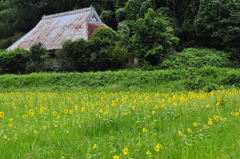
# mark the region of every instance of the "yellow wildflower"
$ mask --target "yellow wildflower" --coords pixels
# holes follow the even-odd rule
[[[81,110],[81,112],[85,112],[85,107],[82,107]]]
[[[119,159],[121,158],[117,155],[113,156],[113,159]]]
[[[0,116],[1,118],[4,117],[4,112],[0,112]]]
[[[34,111],[32,110],[30,110],[27,112],[33,116],[34,115]]]
[[[29,116],[27,115],[22,115],[22,118],[25,119]]]
[[[57,116],[57,112],[53,111],[55,112],[52,112],[53,116]]]
[[[150,155],[151,153],[152,152],[148,151],[147,150],[146,155]]]
[[[75,107],[75,110],[78,110],[79,108],[79,106],[77,104]]]
[[[13,124],[10,124],[7,126],[12,127],[13,127]]]
[[[190,128],[187,129],[188,133],[192,133],[192,129]]]
[[[214,120],[218,121],[219,120],[219,116],[213,116]]]
[[[220,104],[220,102],[218,102],[214,105],[216,105],[217,108]]]
[[[152,111],[152,115],[155,115],[156,113],[156,111]]]
[[[193,124],[194,127],[197,127],[198,125],[197,121],[196,123],[195,121]]]
[[[44,111],[45,108],[42,106],[40,107],[40,111]]]
[[[93,149],[96,149],[97,148],[97,144],[94,144],[93,147]]]
[[[156,152],[160,151],[160,150],[162,146],[161,144],[157,144],[154,148],[154,149]]]
[[[75,112],[72,110],[70,110],[69,113],[72,114]]]
[[[209,104],[207,104],[206,107],[209,108],[212,106]]]
[[[160,106],[156,105],[155,104],[154,109],[159,109],[159,107]]]
[[[208,122],[208,126],[209,124],[210,126],[213,124],[212,120],[209,120]]]
[[[235,112],[235,117],[238,117],[239,116],[239,112]]]
[[[126,155],[128,154],[128,148],[124,148],[123,150],[123,154]]]
[[[182,133],[179,129],[177,133],[180,137],[182,134]]]
[[[146,128],[142,128],[142,132],[145,133],[150,131]]]

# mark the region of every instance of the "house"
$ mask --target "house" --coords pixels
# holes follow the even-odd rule
[[[17,41],[6,50],[12,50],[17,48],[21,48],[27,50],[31,49],[31,46],[37,43],[41,43],[48,50],[54,50],[62,48],[64,42],[68,40],[73,40],[71,41],[77,40],[81,38],[86,40],[90,39],[94,30],[99,27],[107,27],[101,20],[95,9],[92,7],[87,8],[66,12],[45,16],[43,16],[40,22],[31,30]]]

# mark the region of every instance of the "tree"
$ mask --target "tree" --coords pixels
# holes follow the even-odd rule
[[[126,5],[124,4],[129,0],[114,0],[114,7],[117,8],[122,8]]]
[[[115,13],[114,12],[110,10],[105,10],[107,11],[103,11],[100,16],[101,19],[105,24],[114,29],[116,28],[116,20]]]
[[[127,59],[127,54],[126,50],[122,47],[122,44],[118,41],[120,41],[120,37],[116,32],[109,28],[106,28],[102,27],[104,28],[99,28],[95,30],[92,37],[90,41],[92,45],[91,49],[92,51],[90,60],[92,64],[93,69],[96,70],[116,69],[121,67],[126,63]]]
[[[145,14],[144,18],[141,18],[136,21],[135,28],[135,33],[130,39],[131,42],[130,47],[136,48],[134,49],[138,51],[138,58],[143,61],[146,61],[153,65],[157,65],[174,50],[174,48],[178,43],[179,39],[175,36],[174,35],[174,31],[172,27],[170,25],[168,20],[162,16],[159,16],[155,11],[154,13],[153,9],[149,9],[147,13]]]
[[[144,17],[145,14],[148,10],[148,8],[153,8],[153,5],[151,0],[128,0],[128,1],[125,6],[126,18],[129,20],[137,20],[135,19],[140,18]]]
[[[89,41],[83,40],[84,39],[80,39],[76,41],[69,41],[65,42],[62,49],[57,52],[57,56],[59,60],[61,66],[61,70],[64,71],[78,71],[80,72],[87,71],[91,70],[90,59],[90,45]]]
[[[0,73],[25,73],[26,64],[27,64],[29,57],[29,52],[21,49],[15,49],[17,50],[5,51],[1,51],[0,49]]]
[[[201,0],[200,5],[195,22],[196,29],[197,35],[201,38],[201,42],[203,43],[205,47],[212,47],[220,49],[232,50],[234,49],[238,54],[235,54],[234,57],[235,59],[238,55],[238,59],[240,59],[240,52],[239,54],[240,49],[239,40],[240,42],[240,1],[236,0],[227,0],[229,1],[221,0]]]
[[[39,44],[34,44],[30,49],[30,56],[29,54],[30,59],[27,67],[27,71],[30,72],[36,72],[45,71],[47,66],[46,65],[45,63],[49,57],[48,51],[47,51],[41,43],[37,43]]]
[[[126,50],[124,49],[119,41],[120,39],[119,35],[116,32],[109,28],[102,27],[97,29],[93,32],[92,38],[89,40],[85,40],[81,39],[77,41],[68,41],[64,44],[62,49],[57,52],[57,56],[61,64],[63,71],[77,71],[81,72],[86,71],[95,71],[111,69],[117,69],[121,67],[126,63],[127,55]]]

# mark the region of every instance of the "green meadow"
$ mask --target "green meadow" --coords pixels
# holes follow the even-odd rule
[[[154,91],[106,91],[102,90],[56,91],[42,91],[4,92],[0,93],[0,159],[44,159],[48,158],[57,159],[120,159],[124,158],[143,159],[148,158],[155,159],[159,158],[180,159],[200,159],[204,158],[213,159],[219,158],[224,159],[232,158],[237,159],[240,155],[239,151],[240,145],[239,113],[240,113],[240,89],[222,89],[206,92],[195,92],[189,91],[167,92],[162,93]]]

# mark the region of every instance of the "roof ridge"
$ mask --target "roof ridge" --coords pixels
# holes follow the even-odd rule
[[[81,13],[84,12],[90,11],[95,8],[91,6],[91,7],[79,9],[77,10],[69,11],[60,13],[52,14],[53,15],[42,16],[42,20],[54,18],[64,16],[75,14]]]

